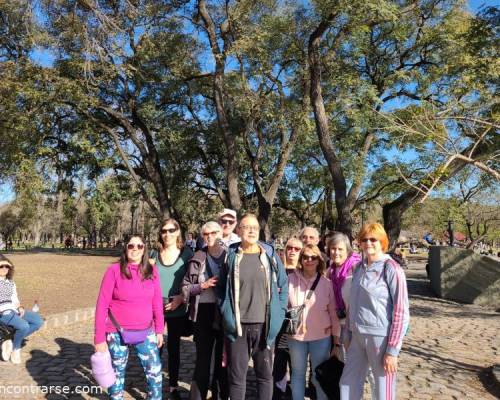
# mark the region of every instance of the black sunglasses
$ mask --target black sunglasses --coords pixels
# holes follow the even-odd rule
[[[176,232],[179,229],[175,228],[164,228],[160,230],[161,235],[162,234],[171,233],[171,234]]]
[[[319,257],[315,255],[311,256],[312,255],[303,255],[301,256],[302,260],[307,261],[313,261],[318,259]]]
[[[0,265],[0,269],[1,269],[5,268],[10,270],[11,268],[11,266],[6,264],[2,264],[4,265]]]

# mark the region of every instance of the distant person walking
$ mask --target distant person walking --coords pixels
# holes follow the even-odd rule
[[[375,380],[375,398],[381,400],[396,398],[396,374],[398,367],[398,357],[409,322],[409,306],[405,274],[402,268],[387,254],[389,240],[384,229],[379,223],[369,223],[363,227],[358,236],[358,240],[364,257],[363,262],[357,265],[353,273],[349,304],[346,341],[347,358],[340,384],[341,400],[360,400],[363,396],[363,389],[368,370],[371,367]]]
[[[12,327],[15,329],[13,340],[12,352],[8,352],[4,354],[5,359],[10,359],[13,364],[21,364],[21,348],[23,339],[39,329],[43,324],[43,320],[37,312],[26,310],[21,304],[18,297],[16,285],[13,280],[14,270],[14,266],[8,258],[0,254],[0,322]]]
[[[130,346],[134,347],[140,359],[146,378],[148,389],[148,399],[158,400],[162,398],[162,386],[161,363],[158,348],[162,346],[164,324],[160,283],[157,269],[148,262],[147,245],[141,236],[132,236],[124,247],[119,262],[109,266],[105,273],[98,296],[96,308],[94,344],[97,352],[106,352],[109,348],[116,377],[116,382],[108,390],[111,399],[123,399],[125,372],[128,360]],[[127,344],[117,329],[116,323],[123,329],[136,330],[146,330],[143,341],[136,344]]]

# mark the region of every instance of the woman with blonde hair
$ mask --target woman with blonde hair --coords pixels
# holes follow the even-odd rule
[[[409,306],[405,275],[403,270],[387,253],[389,242],[387,235],[380,223],[367,223],[360,231],[358,239],[363,255],[363,261],[355,267],[353,274],[346,334],[347,358],[340,384],[341,400],[362,400],[364,383],[369,367],[372,371],[375,379],[374,395],[376,399],[396,399],[396,374],[398,366],[398,357],[409,322]]]
[[[326,265],[321,255],[321,251],[316,245],[306,244],[300,253],[300,263],[295,271],[289,275],[289,307],[294,307],[304,305],[302,323],[299,327],[297,333],[289,336],[288,343],[290,353],[292,369],[291,384],[293,400],[303,400],[305,391],[307,360],[310,355],[313,372],[319,364],[328,359],[330,355],[332,336],[338,337],[340,333],[340,327],[337,315],[335,298],[330,281],[324,276]],[[327,400],[327,398],[313,373],[312,381],[316,389],[318,400]]]

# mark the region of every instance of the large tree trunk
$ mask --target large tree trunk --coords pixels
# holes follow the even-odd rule
[[[316,129],[321,149],[327,162],[334,189],[336,206],[338,218],[337,223],[337,229],[352,237],[352,229],[351,206],[347,198],[347,186],[341,163],[335,152],[334,146],[330,135],[328,119],[326,113],[322,96],[321,83],[321,56],[319,50],[319,45],[323,34],[329,27],[335,17],[332,13],[327,20],[322,21],[315,31],[311,35],[309,39],[308,51],[310,75],[311,86],[310,87],[310,97],[315,119]]]

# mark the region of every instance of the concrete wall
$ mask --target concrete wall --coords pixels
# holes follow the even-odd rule
[[[431,246],[429,254],[429,272],[432,290],[440,297],[465,303],[471,303],[500,310],[500,262],[490,257],[479,255],[470,250],[441,246]]]

